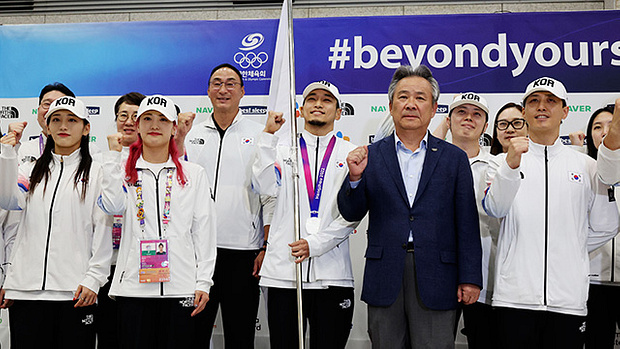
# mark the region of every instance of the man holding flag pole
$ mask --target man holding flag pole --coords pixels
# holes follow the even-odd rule
[[[294,43],[292,5],[292,0],[284,0],[278,27],[276,44],[270,89],[269,93],[268,110],[283,112],[283,116],[293,120],[296,113],[295,74],[294,65]],[[293,207],[293,221],[294,241],[301,240],[300,225],[298,175],[298,147],[296,138],[297,132],[297,122],[290,122],[291,128],[290,135],[291,154],[290,158],[292,180],[294,184],[291,191]],[[304,333],[304,321],[302,301],[302,269],[300,263],[295,263],[295,277],[297,308],[297,333]],[[303,349],[305,345],[304,336],[298,336],[298,348]],[[283,122],[284,118],[280,115],[281,120],[278,122]],[[287,134],[282,130],[280,133]]]
[[[354,294],[353,272],[350,259],[348,238],[359,222],[348,222],[341,217],[336,206],[336,198],[340,185],[348,173],[345,163],[347,155],[356,146],[334,135],[334,124],[341,114],[339,92],[336,86],[326,81],[310,83],[303,92],[303,105],[300,109],[305,122],[304,129],[299,137],[299,155],[303,160],[299,168],[303,183],[296,183],[291,175],[293,163],[290,159],[293,154],[289,146],[276,146],[279,138],[273,135],[283,125],[282,113],[270,112],[263,135],[259,139],[257,158],[253,169],[262,194],[277,197],[271,226],[269,243],[262,268],[260,285],[268,288],[267,309],[271,349],[292,348],[300,340],[295,325],[296,308],[295,303],[296,288],[295,265],[301,265],[302,277],[304,321],[308,320],[310,327],[310,348],[345,348],[352,325]],[[293,241],[294,219],[290,214],[293,186],[301,188],[299,209],[300,233],[302,237]]]

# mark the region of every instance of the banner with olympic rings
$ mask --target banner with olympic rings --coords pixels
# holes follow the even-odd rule
[[[594,11],[590,12],[482,14],[295,19],[294,24],[297,93],[309,82],[319,79],[337,80],[342,93],[385,93],[392,71],[400,64],[427,64],[437,77],[442,91],[453,92],[472,90],[483,93],[520,92],[527,83],[537,77],[547,75],[562,80],[570,92],[597,92],[618,90],[614,77],[620,77],[620,11]],[[0,68],[0,98],[30,97],[36,95],[38,87],[50,81],[62,80],[84,95],[97,96],[118,95],[130,90],[171,95],[204,95],[210,69],[220,63],[229,62],[239,67],[246,81],[246,93],[250,95],[268,94],[277,25],[277,20],[225,21],[128,22],[0,26],[0,49],[2,53]]]

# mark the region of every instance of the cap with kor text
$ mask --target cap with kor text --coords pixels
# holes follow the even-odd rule
[[[58,98],[51,103],[49,108],[45,116],[46,120],[50,116],[55,112],[59,110],[68,110],[76,116],[86,121],[90,122],[90,119],[88,111],[84,103],[80,100],[74,97],[68,96],[63,96]]]
[[[303,100],[305,101],[306,97],[313,91],[319,89],[325,90],[331,93],[336,99],[340,106],[340,96],[339,89],[333,84],[327,81],[323,80],[322,81],[314,82],[310,83],[303,91]]]
[[[142,100],[138,109],[138,117],[141,117],[144,112],[151,111],[155,111],[159,112],[165,116],[169,121],[174,122],[178,120],[178,116],[174,102],[170,98],[160,95],[155,95],[151,96],[148,96]]]
[[[465,92],[467,93],[462,93],[455,96],[452,102],[449,107],[450,112],[455,108],[462,105],[466,104],[470,104],[480,108],[488,115],[489,111],[488,104],[485,98],[480,95],[473,92]]]
[[[555,79],[548,77],[542,77],[535,80],[528,85],[522,100],[525,101],[528,96],[535,92],[539,92],[543,91],[551,93],[568,104],[568,97],[566,89],[564,85],[559,81]]]

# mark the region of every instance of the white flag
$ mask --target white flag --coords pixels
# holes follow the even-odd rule
[[[288,1],[284,0],[283,4],[277,34],[276,45],[274,54],[270,88],[269,92],[268,107],[269,111],[283,112],[286,123],[276,134],[279,138],[279,144],[291,144],[290,136],[291,132],[290,130],[291,122],[296,119],[295,116],[291,117],[291,100],[290,96],[293,82],[290,72],[289,45],[288,39],[289,35],[288,11],[291,11],[288,7]]]

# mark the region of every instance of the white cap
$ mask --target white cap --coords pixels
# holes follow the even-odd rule
[[[485,112],[488,117],[489,111],[488,104],[485,98],[480,95],[473,92],[465,92],[467,93],[462,93],[455,96],[452,102],[449,107],[449,113],[455,108],[462,105],[466,104],[470,104],[480,108]]]
[[[76,116],[86,121],[90,122],[90,119],[88,111],[83,102],[78,99],[74,97],[68,96],[63,96],[58,98],[51,103],[49,108],[45,116],[46,119],[53,113],[59,110],[68,110]]]
[[[174,102],[170,98],[160,95],[154,95],[145,97],[140,104],[138,111],[138,117],[141,117],[142,114],[148,111],[155,111],[159,112],[165,116],[169,121],[174,122],[178,120],[178,116]]]
[[[528,96],[535,92],[545,91],[551,93],[568,104],[566,87],[559,81],[555,79],[547,77],[542,77],[535,80],[528,85],[522,100],[525,101]]]
[[[339,106],[341,105],[340,100],[340,96],[339,89],[333,84],[327,81],[324,80],[320,81],[311,83],[304,89],[303,94],[303,100],[305,101],[306,97],[313,91],[319,89],[325,90],[331,93],[335,97],[337,101]]]

